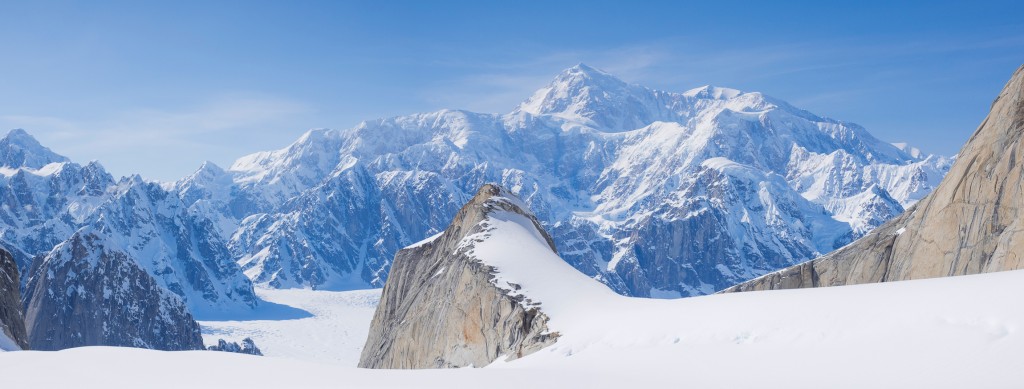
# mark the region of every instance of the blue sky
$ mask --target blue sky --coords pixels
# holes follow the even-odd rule
[[[0,128],[24,128],[54,150],[81,162],[98,159],[116,175],[140,173],[146,178],[172,180],[189,173],[207,159],[226,167],[236,158],[254,151],[282,148],[310,128],[347,128],[367,119],[452,108],[505,113],[564,69],[582,61],[628,81],[663,90],[680,91],[707,84],[764,92],[821,115],[858,123],[883,140],[908,142],[927,152],[953,155],[982,120],[993,98],[1024,57],[1024,2],[804,2],[420,1],[414,2],[260,1],[99,2],[3,1],[0,10]]]

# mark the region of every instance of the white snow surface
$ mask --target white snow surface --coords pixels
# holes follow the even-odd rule
[[[527,298],[528,304],[541,304],[541,309],[553,320],[548,324],[553,331],[559,331],[558,323],[565,318],[575,315],[574,308],[579,306],[578,301],[614,301],[618,295],[604,285],[594,281],[565,262],[552,251],[541,234],[527,216],[507,211],[492,211],[483,222],[485,226],[482,232],[464,237],[460,244],[470,248],[468,254],[495,268],[497,273],[492,283],[508,292],[511,296],[521,295]],[[507,198],[495,197],[490,201],[502,201]]]
[[[559,387],[677,387],[714,388],[763,387],[812,388],[918,387],[941,388],[1014,388],[1023,382],[1024,316],[1024,270],[980,275],[829,288],[740,293],[669,300],[635,299],[587,289],[549,301],[554,314],[574,316],[552,318],[562,335],[554,345],[516,361],[498,362],[481,369],[421,370],[367,370],[336,362],[317,363],[282,357],[257,357],[221,352],[162,352],[128,348],[90,347],[54,352],[27,351],[0,353],[0,373],[7,387],[137,388],[140,384],[152,388],[280,388],[285,387],[422,388],[484,387],[488,388]],[[558,305],[571,300],[573,308]]]
[[[251,337],[265,356],[279,357],[347,366],[355,366],[358,362],[361,350],[367,338],[370,324],[381,294],[381,289],[335,292],[304,289],[260,289],[256,290],[259,297],[264,301],[252,316],[243,320],[221,321],[199,321],[206,345],[215,344],[218,339],[237,342],[247,337]]]

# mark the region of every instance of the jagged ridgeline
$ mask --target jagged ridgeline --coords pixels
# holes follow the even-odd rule
[[[577,285],[581,297],[588,288],[611,295],[611,291],[565,264],[557,255],[551,238],[522,201],[502,188],[489,184],[483,186],[458,212],[452,222],[442,233],[399,251],[375,314],[358,366],[368,368],[442,368],[471,366],[482,367],[501,357],[511,360],[527,355],[555,342],[560,334],[548,330],[546,308],[552,301],[544,299],[544,285],[538,279],[555,278],[565,285]]]
[[[738,291],[819,287],[963,275],[1024,268],[1024,225],[1022,221],[1024,205],[1024,140],[1024,67],[1020,67],[993,103],[989,114],[962,149],[957,160],[945,178],[932,193],[898,217],[885,224],[851,245],[817,259],[729,288],[730,292]]]
[[[397,251],[442,230],[483,183],[497,182],[532,209],[568,264],[626,296],[674,297],[704,294],[809,259],[844,245],[898,214],[928,193],[949,167],[946,160],[882,142],[857,125],[820,117],[759,93],[704,86],[684,93],[662,92],[627,83],[598,70],[580,64],[564,71],[508,114],[485,114],[449,110],[369,121],[347,130],[312,130],[287,148],[244,156],[226,170],[207,162],[194,174],[174,183],[157,184],[134,177],[115,179],[97,162],[80,165],[48,149],[20,129],[0,139],[0,237],[20,269],[29,339],[47,349],[104,343],[173,349],[198,348],[193,317],[227,316],[257,306],[252,283],[273,287],[306,287],[341,290],[384,286]]]
[[[204,349],[199,327],[186,307],[178,297],[162,287],[131,258],[121,251],[108,249],[104,237],[96,232],[86,230],[75,233],[69,240],[58,245],[34,271],[27,288],[26,321],[32,348],[39,350],[58,350],[72,347],[98,345],[138,347],[165,350],[183,350]]]
[[[257,283],[272,287],[361,288],[384,286],[394,254],[405,246],[441,231],[481,184],[494,181],[524,200],[551,234],[565,261],[620,293],[633,296],[673,297],[705,294],[832,251],[895,216],[929,192],[948,168],[948,160],[880,141],[855,124],[820,117],[760,93],[712,87],[697,88],[684,93],[670,93],[629,84],[599,70],[580,65],[566,70],[508,114],[487,114],[450,110],[368,121],[348,130],[312,130],[284,149],[245,156],[225,170],[209,164],[173,186],[187,204],[204,209],[213,218],[247,275]]]
[[[54,153],[22,130],[13,130],[0,141],[0,234],[4,246],[10,249],[20,271],[25,293],[22,297],[31,348],[56,349],[87,345],[121,345],[165,349],[197,349],[203,347],[193,315],[223,314],[250,310],[258,304],[250,282],[240,271],[215,225],[201,210],[186,206],[175,193],[135,176],[116,181],[95,161],[83,166]]]

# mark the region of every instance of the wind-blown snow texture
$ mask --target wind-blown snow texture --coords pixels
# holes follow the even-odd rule
[[[682,93],[661,92],[630,84],[583,64],[566,70],[507,115],[449,110],[369,121],[347,130],[312,130],[284,149],[253,154],[239,159],[226,171],[210,164],[169,187],[194,209],[215,213],[214,220],[247,275],[257,283],[272,287],[311,287],[327,289],[351,289],[383,286],[393,256],[400,248],[439,232],[482,183],[497,182],[525,200],[554,238],[565,261],[627,296],[673,297],[704,294],[825,253],[846,244],[899,213],[928,193],[948,169],[949,161],[882,142],[857,125],[820,117],[763,94],[707,86]]]

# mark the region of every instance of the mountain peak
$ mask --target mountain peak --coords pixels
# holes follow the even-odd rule
[[[551,86],[577,87],[586,85],[587,86],[608,88],[623,87],[629,84],[616,77],[602,70],[580,63],[579,64],[564,70],[556,77]]]
[[[25,129],[17,128],[9,131],[5,138],[18,137],[27,137],[32,138]]]
[[[203,162],[203,163],[197,171],[196,174],[208,174],[218,176],[225,172],[223,168],[211,161],[208,160]]]
[[[1024,269],[1024,232],[1016,227],[1024,212],[1018,205],[1024,197],[1024,178],[1020,168],[1024,153],[1024,143],[1020,142],[1024,129],[1020,124],[1024,119],[1024,67],[1020,67],[993,103],[990,112],[966,143],[948,173],[929,195],[921,200],[912,209],[890,220],[855,242],[819,258],[731,287],[727,291],[736,291],[822,287],[964,275],[1000,271]],[[881,197],[887,193],[872,186],[873,193]]]
[[[573,294],[595,290],[610,296],[609,290],[574,269],[557,256],[553,242],[530,211],[515,195],[495,184],[484,184],[460,210],[447,228],[435,237],[397,252],[372,322],[370,332],[358,365],[365,368],[420,368],[485,366],[500,358],[516,359],[555,343],[560,334],[547,328],[549,308],[562,308],[556,299],[572,289]],[[465,336],[465,323],[487,323],[471,330],[474,336]],[[429,339],[420,344],[416,339]]]
[[[593,127],[616,132],[635,129],[646,124],[645,120],[637,120],[632,112],[635,106],[643,106],[651,100],[653,92],[643,87],[631,84],[600,70],[581,63],[563,71],[548,85],[538,90],[529,98],[518,106],[513,113],[527,113],[535,115],[549,115],[556,116]]]
[[[743,94],[743,92],[739,90],[730,88],[717,87],[708,85],[689,90],[683,93],[685,96],[710,99],[722,100],[731,99]]]
[[[69,162],[68,158],[55,153],[42,145],[26,131],[22,129],[13,129],[5,136],[0,141],[0,166],[15,168],[19,168],[23,167],[35,169],[39,169],[48,164],[58,162]]]
[[[592,67],[581,62],[563,71],[563,74],[573,74],[592,75],[603,76],[615,79],[618,79],[609,73],[600,69]]]

